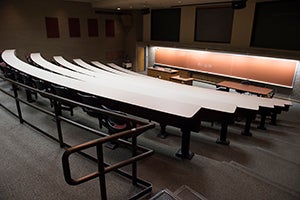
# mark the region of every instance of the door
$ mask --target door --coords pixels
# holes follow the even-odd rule
[[[145,47],[137,47],[137,63],[136,72],[141,72],[145,71]]]

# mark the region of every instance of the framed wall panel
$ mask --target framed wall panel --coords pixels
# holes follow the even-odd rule
[[[70,18],[68,19],[69,29],[69,33],[70,37],[80,37],[80,23],[79,18]]]
[[[300,0],[285,0],[287,1],[264,2],[260,2],[256,3],[255,15],[252,34],[251,42],[251,46],[276,49],[293,50],[300,51],[300,10],[299,12],[300,4]]]
[[[88,24],[88,36],[91,37],[97,37],[99,35],[98,30],[98,22],[96,18],[91,18],[87,20]]]
[[[180,7],[175,9],[160,9],[152,10],[151,13],[151,40],[160,41],[179,41],[180,33],[180,27],[181,11]]]
[[[46,17],[45,20],[46,29],[47,37],[50,38],[59,38],[59,33],[58,18],[54,17]]]
[[[195,34],[195,41],[207,42],[211,42],[230,43],[232,30],[233,16],[234,10],[230,7],[222,7],[218,8],[197,8],[196,11]]]
[[[105,24],[106,33],[106,37],[114,37],[115,35],[115,25],[114,20],[110,19],[106,19]]]

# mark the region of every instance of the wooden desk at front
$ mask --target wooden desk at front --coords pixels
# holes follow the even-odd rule
[[[170,77],[170,80],[177,83],[180,83],[188,85],[193,85],[193,82],[194,78],[187,78],[181,77],[178,75]]]
[[[234,89],[239,90],[244,92],[248,92],[254,94],[258,95],[256,96],[271,97],[273,93],[273,89],[266,88],[262,87],[255,86],[250,84],[244,84],[236,82],[228,81],[223,81],[221,82],[216,84],[216,87],[225,87],[229,89]]]
[[[178,75],[178,70],[171,69],[169,68],[159,67],[155,66],[157,67],[148,67],[147,70],[147,75],[152,77],[159,78],[165,80],[170,80],[171,77],[174,76]]]

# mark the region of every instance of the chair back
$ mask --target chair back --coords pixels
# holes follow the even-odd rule
[[[75,101],[79,101],[79,99],[75,92],[72,90],[63,86],[58,85],[54,84],[51,84],[51,87],[52,91],[54,94],[67,99]],[[76,106],[76,105],[69,102],[65,103],[71,105]]]

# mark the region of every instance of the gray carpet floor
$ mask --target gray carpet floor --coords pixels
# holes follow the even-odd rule
[[[294,102],[290,110],[279,115],[277,126],[267,124],[267,131],[256,129],[259,121],[259,116],[251,127],[253,137],[242,136],[240,133],[243,128],[244,122],[239,122],[229,127],[228,139],[232,142],[228,147],[214,143],[219,135],[220,126],[218,124],[202,123],[202,130],[198,133],[192,133],[191,142],[191,149],[195,154],[192,160],[182,160],[174,155],[181,145],[181,134],[179,129],[167,126],[168,137],[164,140],[156,136],[160,130],[159,125],[138,137],[139,144],[154,150],[155,152],[152,156],[138,163],[138,176],[153,184],[153,192],[142,199],[149,199],[158,192],[166,188],[173,192],[185,184],[208,199],[215,200],[241,200],[266,199],[285,200],[300,199],[300,104]],[[50,200],[67,200],[100,199],[99,181],[96,179],[78,186],[70,186],[64,180],[61,159],[64,149],[59,147],[59,144],[38,132],[25,124],[20,124],[19,120],[0,106],[0,195],[0,200],[21,200],[25,199]],[[109,173],[107,177],[108,199],[126,199],[132,194],[141,189],[130,184],[128,180],[115,173]],[[52,118],[23,104],[21,107],[24,119],[36,125],[53,136],[57,137],[55,122]],[[63,123],[63,131],[65,142],[72,145],[78,144],[99,137],[65,123]],[[71,162],[73,175],[77,177],[94,171],[98,167],[95,163],[79,155],[72,155]],[[99,127],[97,120],[86,115],[81,108],[76,108],[72,118],[68,112],[63,112],[65,116],[95,128]],[[105,149],[105,161],[112,162],[128,157],[129,151],[121,147],[115,150]],[[2,105],[16,112],[14,100],[0,92],[0,101]],[[35,104],[51,110],[48,101],[40,96]],[[10,92],[10,85],[0,80],[0,87]],[[96,149],[88,149],[87,153],[94,155]],[[26,92],[20,89],[19,93],[22,98]]]

